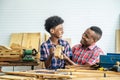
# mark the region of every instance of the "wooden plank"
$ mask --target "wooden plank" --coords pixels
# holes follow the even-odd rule
[[[85,77],[89,78],[94,77],[119,77],[119,74],[111,74],[104,72],[106,73],[99,73],[95,72],[97,73],[93,72],[95,73],[91,72],[64,72],[66,73],[61,72],[61,74],[71,75],[81,78]],[[60,73],[59,72],[59,74],[60,74]]]
[[[15,49],[18,48],[16,49],[21,48],[23,36],[23,33],[13,33],[11,34],[10,45],[9,46],[13,49]]]
[[[0,62],[0,66],[37,66],[38,64],[38,62],[34,61],[30,62],[22,61],[12,61],[10,62]]]
[[[38,51],[39,51],[40,41],[41,34],[39,33],[24,33],[23,38],[22,44],[22,48],[27,49],[33,49],[34,48]]]
[[[85,77],[83,78],[79,78],[67,79],[68,80],[120,80],[120,77],[95,77],[89,78]]]
[[[5,46],[0,45],[0,51],[3,50],[10,50],[10,48]]]
[[[19,76],[11,75],[2,75],[1,77],[0,75],[0,80],[4,79],[7,80],[38,80],[36,78],[32,77]],[[41,78],[40,80],[42,80]]]
[[[49,78],[54,79],[54,78],[57,79],[61,79],[59,78],[63,79],[66,78],[66,80],[68,80],[70,79],[68,78],[72,78],[70,80],[75,80],[77,79],[75,78],[79,78],[76,80],[83,80],[83,79],[86,80],[92,79],[95,80],[110,80],[108,79],[113,80],[111,79],[115,80],[119,80],[116,78],[119,78],[120,80],[120,78],[119,74],[115,74],[103,73],[96,73],[98,72],[94,73],[96,72],[93,73],[91,69],[91,72],[87,71],[89,72],[85,71],[87,72],[74,72],[70,73],[72,72],[64,73],[66,72],[56,73],[56,71],[54,75],[54,73],[40,73],[44,71],[40,70],[40,72],[38,69],[37,73],[34,73],[37,71],[34,70],[35,72],[32,71],[30,72],[31,71],[25,72],[6,72],[6,74],[13,75],[29,76],[33,77],[32,76],[37,78],[40,79],[38,78],[51,79]],[[105,79],[100,79],[102,78],[107,78]],[[46,72],[45,69],[44,72]],[[117,79],[114,79],[115,78]]]
[[[22,51],[20,50],[0,50],[0,61],[17,61],[21,60],[21,55]]]
[[[6,74],[13,75],[17,75],[26,76],[30,77],[28,76],[40,78],[42,77],[46,79],[50,78],[54,79],[55,78],[67,78],[65,79],[69,78],[67,79],[72,78],[77,76],[68,75],[56,74],[49,74],[45,73],[47,74],[43,73],[37,73],[23,72],[5,72]]]
[[[91,73],[104,73],[111,74],[120,75],[120,73],[119,72],[109,71],[105,71],[95,70],[91,70],[79,69],[57,69],[57,72],[78,72]]]
[[[45,67],[44,62],[43,62],[38,59],[38,61],[37,61],[39,65],[34,67],[34,69],[44,69]]]
[[[116,30],[116,52],[119,53],[120,53],[120,29]]]

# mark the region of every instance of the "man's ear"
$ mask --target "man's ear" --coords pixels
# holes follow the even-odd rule
[[[54,30],[52,29],[50,29],[50,33],[54,33]]]

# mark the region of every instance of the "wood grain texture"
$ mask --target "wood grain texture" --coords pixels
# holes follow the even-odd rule
[[[72,78],[76,76],[69,75],[57,74],[49,74],[45,73],[47,74],[43,73],[37,73],[23,72],[5,72],[6,74],[13,75],[19,75],[23,76],[32,77],[41,78],[42,77],[46,79],[47,77],[47,79],[50,78],[54,79],[55,78],[67,78],[65,79],[69,78],[67,79]]]
[[[23,38],[22,44],[22,48],[27,49],[33,49],[34,48],[38,51],[39,50],[40,42],[40,33],[24,33]]]
[[[85,77],[84,78],[80,78],[68,79],[66,80],[119,80],[120,78],[120,77],[93,77],[89,78]]]
[[[38,80],[33,77],[29,77],[21,76],[9,75],[2,75],[4,76],[0,76],[0,80],[4,79],[7,80]],[[41,80],[42,80],[42,79],[41,78]]]
[[[16,76],[18,75],[30,77],[34,77],[38,79],[42,79],[40,78],[47,79],[51,79],[49,80],[53,79],[52,80],[56,79],[59,80],[63,80],[65,77],[65,80],[116,80],[120,79],[120,74],[118,72],[114,73],[116,72],[104,71],[90,70],[78,70],[80,71],[75,70],[61,69],[56,71],[52,71],[45,69],[38,69],[40,70],[35,70],[23,72],[6,72],[6,74],[12,75],[16,75]]]
[[[23,37],[23,33],[12,33],[11,36],[10,42],[9,46],[12,48],[21,48]]]
[[[116,30],[116,52],[119,53],[120,53],[120,29]]]

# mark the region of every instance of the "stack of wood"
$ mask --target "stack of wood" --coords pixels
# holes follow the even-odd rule
[[[40,37],[41,37],[40,33],[12,33],[10,43],[10,47],[9,48],[4,46],[0,46],[0,61],[18,61],[22,60],[23,53],[23,49],[32,49],[30,50],[35,49],[36,49],[38,53],[39,51],[40,41]]]
[[[0,61],[17,61],[21,60],[21,56],[22,50],[20,49],[14,49],[8,48],[4,46],[0,46]]]

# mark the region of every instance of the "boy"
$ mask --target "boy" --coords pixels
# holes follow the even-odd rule
[[[63,25],[62,25],[64,21],[61,17],[57,16],[53,16],[49,17],[47,20],[46,18],[45,24],[45,28],[48,33],[50,33],[51,36],[50,37],[46,42],[42,43],[40,51],[41,55],[40,60],[43,61],[44,61],[45,65],[46,68],[48,69],[52,69],[65,68],[65,64],[67,63],[72,65],[75,63],[71,61],[70,58],[72,55],[72,51],[68,42],[61,39],[64,32],[63,29]],[[57,57],[54,56],[58,53],[55,53],[55,50],[57,45],[61,46],[65,49],[61,49],[61,54],[63,54],[63,58]]]

